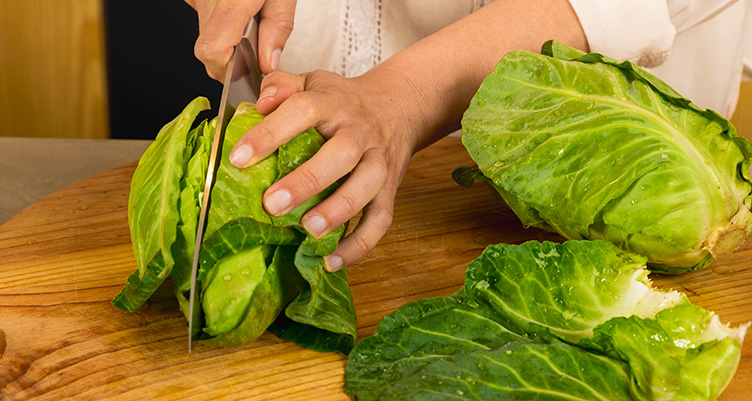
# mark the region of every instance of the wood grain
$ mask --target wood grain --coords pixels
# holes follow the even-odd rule
[[[258,340],[238,348],[218,349],[200,346],[188,355],[185,323],[169,285],[161,287],[142,312],[125,314],[109,304],[135,266],[129,239],[126,208],[130,177],[135,166],[130,164],[80,182],[47,197],[0,226],[0,400],[130,400],[134,399],[321,400],[347,400],[342,391],[345,357],[338,354],[319,354],[282,341],[267,332]],[[555,235],[534,229],[523,229],[514,215],[499,204],[486,188],[478,184],[469,189],[461,188],[449,178],[454,167],[471,164],[458,139],[450,137],[417,154],[396,197],[394,225],[372,253],[350,269],[350,279],[359,319],[358,334],[362,338],[372,333],[379,319],[407,302],[425,297],[450,295],[463,283],[465,266],[489,244],[504,242],[517,243],[532,239],[559,240]],[[736,324],[752,320],[752,242],[748,242],[737,252],[700,271],[678,276],[654,278],[657,285],[686,291],[693,302],[717,312],[724,322]],[[752,344],[747,339],[738,372],[720,400],[746,400],[752,381]]]
[[[0,136],[90,138],[107,138],[109,133],[107,105],[106,59],[104,40],[104,20],[101,0],[25,0],[21,1],[3,0],[0,4]]]

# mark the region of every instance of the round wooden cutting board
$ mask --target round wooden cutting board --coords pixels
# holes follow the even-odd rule
[[[320,354],[280,340],[268,332],[258,340],[237,348],[217,349],[201,345],[188,354],[186,322],[177,305],[170,285],[163,286],[140,313],[124,313],[110,304],[136,266],[131,247],[127,219],[127,197],[135,162],[74,184],[38,202],[0,226],[0,399],[5,400],[138,400],[171,399],[194,400],[221,398],[243,400],[347,400],[342,388],[346,358],[340,354]],[[453,168],[473,164],[457,138],[448,137],[416,155],[396,198],[394,224],[373,252],[350,268],[350,280],[359,322],[359,338],[370,335],[381,318],[406,303],[420,298],[449,295],[463,284],[465,267],[490,243],[519,243],[529,240],[562,240],[555,235],[534,229],[524,229],[510,210],[500,204],[482,184],[463,189],[450,179]],[[678,276],[654,276],[656,286],[684,291],[694,303],[719,313],[721,320],[735,325],[752,320],[752,241],[748,241],[741,249],[702,270]],[[720,400],[747,400],[752,383],[752,343],[747,336],[737,374]]]

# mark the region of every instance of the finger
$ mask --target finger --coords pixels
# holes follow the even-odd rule
[[[284,215],[293,209],[324,190],[336,181],[351,171],[360,161],[363,151],[359,143],[350,136],[339,135],[326,142],[314,156],[285,177],[268,188],[264,195],[263,203],[267,212],[274,216]]]
[[[347,221],[361,211],[382,189],[386,181],[387,173],[387,165],[383,153],[373,149],[364,153],[362,158],[343,185],[327,198],[312,209],[303,217],[301,224],[316,238],[320,238],[327,234]],[[294,184],[286,183],[281,186],[290,185]]]
[[[275,71],[265,76],[261,84],[260,98],[257,101],[257,108],[260,113],[264,114],[268,114],[275,110],[279,105],[295,93],[304,91],[305,75],[296,75],[280,71]]]
[[[375,197],[373,201],[366,206],[358,226],[340,242],[335,252],[325,258],[325,268],[329,271],[336,271],[361,259],[374,248],[387,231],[392,222],[395,190],[384,190]]]
[[[195,44],[194,51],[197,58],[205,65],[208,75],[215,79],[223,81],[228,62],[232,54],[234,46],[239,43],[246,25],[259,9],[262,1],[258,0],[234,1],[230,0],[220,0],[214,6],[209,17],[203,25],[198,39]]]
[[[259,63],[262,73],[267,74],[271,73],[279,68],[279,62],[281,53],[292,31],[294,23],[294,16],[296,4],[296,0],[267,0],[260,12],[261,19],[259,26]]]
[[[320,113],[315,94],[308,92],[294,94],[284,102],[274,111],[249,130],[236,144],[230,154],[230,162],[238,168],[246,168],[262,160],[281,146],[300,133],[316,125],[319,121]]]

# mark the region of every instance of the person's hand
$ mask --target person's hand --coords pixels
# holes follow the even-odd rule
[[[384,86],[365,75],[357,78],[345,78],[335,73],[319,71],[298,75],[277,71],[266,76],[262,84],[261,96],[257,103],[258,111],[269,115],[250,130],[235,146],[230,157],[231,162],[238,168],[247,167],[261,160],[302,131],[315,127],[327,140],[318,153],[297,169],[267,189],[263,198],[264,206],[270,214],[277,216],[285,214],[349,173],[348,178],[335,192],[304,215],[301,224],[315,237],[320,238],[344,223],[363,210],[362,216],[353,232],[343,239],[334,253],[325,258],[327,270],[333,271],[357,261],[374,248],[392,222],[395,193],[407,168],[410,158],[420,142],[417,133],[401,112],[405,110],[396,98],[383,90]]]
[[[205,65],[208,75],[217,80],[222,81],[234,46],[239,43],[246,25],[260,11],[259,36],[259,63],[262,73],[267,74],[278,69],[280,54],[293,28],[293,22],[296,4],[296,0],[185,0],[198,14],[200,34],[194,49],[196,57]]]

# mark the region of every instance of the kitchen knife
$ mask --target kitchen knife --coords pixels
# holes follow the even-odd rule
[[[259,18],[257,14],[247,25],[240,41],[236,46],[228,63],[220,103],[216,129],[212,145],[208,166],[201,207],[198,222],[191,274],[191,282],[189,300],[188,327],[188,349],[191,353],[193,341],[200,335],[200,326],[195,327],[194,322],[201,318],[200,310],[195,304],[197,300],[196,291],[196,283],[199,261],[199,252],[206,226],[211,192],[222,151],[222,144],[227,125],[240,101],[256,102],[258,99],[262,77],[258,63],[258,28]]]

